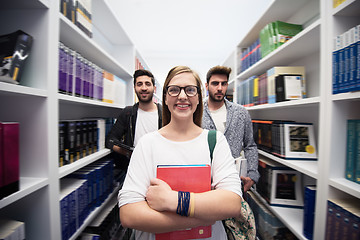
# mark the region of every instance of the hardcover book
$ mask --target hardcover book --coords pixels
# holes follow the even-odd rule
[[[285,159],[290,160],[317,160],[317,152],[316,148],[314,131],[312,123],[297,123],[284,123],[284,131]]]
[[[211,190],[211,165],[158,165],[157,170],[157,178],[158,178],[168,183],[172,190],[179,191],[187,191],[197,193],[203,192]],[[166,240],[171,239],[175,240],[188,239],[193,239],[206,238],[211,237],[211,226],[201,226],[201,227],[171,232],[166,233],[156,234],[156,240]]]
[[[351,120],[347,120],[347,132],[346,153],[346,159],[345,174],[345,178],[351,181],[355,181],[356,161],[357,137],[356,125],[360,120],[350,119]]]
[[[0,169],[2,170],[1,175],[2,180],[0,182],[0,199],[1,199],[19,190],[20,169],[20,151],[19,147],[20,141],[20,126],[18,122],[0,122],[0,162],[1,166]]]
[[[312,238],[313,240],[314,220],[315,211],[316,195],[316,186],[307,186],[305,187],[304,198],[304,209],[303,228],[303,232],[306,238],[311,240]]]
[[[281,74],[275,77],[276,101],[277,102],[279,102],[293,100],[301,99],[303,98],[302,91],[302,75],[285,74]]]
[[[32,36],[20,30],[9,34],[0,36],[0,81],[10,83],[19,84],[27,58],[29,57],[30,51],[32,46],[33,38]]]

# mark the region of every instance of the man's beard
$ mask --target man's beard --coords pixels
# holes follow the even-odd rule
[[[214,102],[222,102],[223,101],[225,96],[223,95],[222,94],[221,98],[219,98],[215,97],[215,94],[210,94],[209,92],[209,98]]]
[[[145,97],[145,99],[141,97],[141,91],[140,93],[136,92],[136,94],[139,100],[139,102],[146,103],[148,103],[152,101],[153,97],[153,93],[149,93],[147,97],[146,99]]]

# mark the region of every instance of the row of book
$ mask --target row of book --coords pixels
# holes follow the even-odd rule
[[[20,170],[20,124],[17,122],[0,122],[0,199],[8,196],[19,190],[20,174],[19,176]]]
[[[269,205],[274,206],[288,207],[303,208],[304,204],[303,199],[302,176],[299,172],[292,169],[276,162],[270,159],[260,156],[258,170],[261,176],[256,186],[256,191],[267,201]]]
[[[256,105],[302,99],[307,97],[306,91],[305,66],[274,66],[266,71],[266,72],[258,76],[252,76],[247,79],[241,81],[237,88],[237,102],[246,107],[250,107]]]
[[[25,240],[25,224],[24,222],[11,219],[0,219],[0,239],[3,240]]]
[[[260,60],[261,60],[261,50],[260,39],[258,38],[257,40],[248,47],[246,48],[242,48],[238,49],[237,56],[238,62],[237,60],[238,66],[238,71],[239,73],[244,71],[253,65]]]
[[[98,100],[110,103],[121,104],[125,104],[126,98],[126,82],[122,79],[109,72],[108,72],[84,57],[79,53],[60,42],[59,45],[59,77],[58,92],[74,96]]]
[[[347,121],[347,131],[346,136],[347,140],[346,145],[346,161],[345,174],[345,178],[351,181],[358,183],[360,183],[360,119],[350,119],[348,120]]]
[[[280,21],[275,21],[267,24],[260,32],[259,36],[261,47],[261,57],[263,58],[276,49],[285,43],[297,34],[303,30],[302,25],[291,23]]]
[[[332,54],[333,74],[332,78],[333,90],[333,94],[356,91],[360,91],[360,72],[359,68],[360,62],[360,25],[358,25],[345,32],[334,37],[333,51]]]
[[[264,240],[273,240],[278,239],[295,240],[297,239],[293,233],[274,215],[271,211],[259,198],[259,197],[252,192],[248,190],[246,197],[246,199],[254,214],[256,226],[257,234],[257,238]]]
[[[105,137],[108,132],[111,128],[114,122],[114,118],[109,118],[105,119],[97,119],[75,120],[64,120],[59,122],[59,167],[72,163],[80,159],[105,148]]]
[[[317,150],[316,146],[314,128],[312,123],[298,122],[287,120],[264,120],[252,119],[254,141],[256,142],[258,149],[262,150],[275,156],[287,160],[317,160]]]
[[[74,24],[80,28],[84,33],[90,37],[92,37],[92,1],[90,0],[60,0],[60,12],[65,16]]]
[[[60,184],[60,203],[61,223],[62,239],[65,240],[70,238],[83,223],[88,216],[94,209],[102,204],[113,190],[114,185],[113,182],[113,160],[109,159],[102,159],[85,167],[69,175],[65,178],[61,179]]]
[[[326,228],[325,238],[328,239],[340,240],[344,239],[351,240],[356,240],[360,239],[360,205],[358,199],[328,199],[327,207]]]
[[[20,83],[21,78],[26,62],[30,55],[30,51],[32,47],[33,37],[21,30],[17,30],[17,31],[7,34],[0,36],[0,82],[6,82],[16,84]]]

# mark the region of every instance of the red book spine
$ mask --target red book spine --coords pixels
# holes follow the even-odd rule
[[[2,172],[1,177],[2,175],[1,198],[9,195],[19,190],[19,123],[14,122],[0,123],[1,133],[1,141],[0,139],[1,145],[0,149],[1,151],[1,162],[2,166],[1,168]]]

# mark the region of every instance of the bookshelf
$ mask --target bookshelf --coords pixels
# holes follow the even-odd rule
[[[318,154],[318,161],[287,161],[262,151],[258,153],[302,173],[307,184],[317,184],[317,192],[314,234],[314,239],[325,239],[327,204],[327,198],[353,198],[360,203],[360,185],[345,179],[346,135],[346,119],[360,119],[360,92],[352,92],[337,94],[332,94],[332,56],[333,38],[360,23],[360,2],[355,0],[347,0],[333,9],[333,1],[323,0],[291,0],[274,0],[265,12],[224,61],[223,65],[231,67],[235,73],[231,77],[229,81],[229,94],[233,94],[233,98],[236,103],[238,93],[236,88],[241,82],[254,75],[260,75],[273,66],[305,66],[306,72],[307,98],[299,100],[252,106],[247,108],[253,119],[285,119],[298,121],[310,122],[314,125]],[[239,51],[250,46],[259,36],[260,30],[268,23],[277,20],[295,23],[303,25],[303,30],[290,40],[244,71],[239,73],[238,62]],[[306,239],[302,232],[303,224],[303,215],[302,211],[287,208],[275,207],[270,207],[275,214],[299,239]]]
[[[0,35],[5,34],[21,29],[33,36],[34,40],[30,56],[26,63],[20,85],[14,85],[0,82],[0,121],[16,121],[20,123],[20,190],[0,200],[0,217],[10,218],[25,222],[26,239],[61,239],[61,221],[59,201],[60,190],[59,185],[61,178],[109,154],[110,150],[104,149],[81,159],[69,165],[58,168],[58,122],[61,120],[116,117],[120,108],[134,103],[133,84],[132,75],[135,69],[135,56],[144,61],[109,5],[107,0],[100,0],[92,1],[92,10],[93,38],[89,37],[70,21],[60,13],[60,1],[40,0],[4,0],[0,7],[0,15],[8,20],[0,22]],[[122,104],[112,104],[58,93],[58,48],[59,40],[78,52],[89,60],[106,70],[123,79],[126,83],[126,101]],[[81,232],[96,216],[106,204],[106,201],[91,214],[83,225],[70,239],[75,239]],[[117,194],[117,188],[108,199]]]

